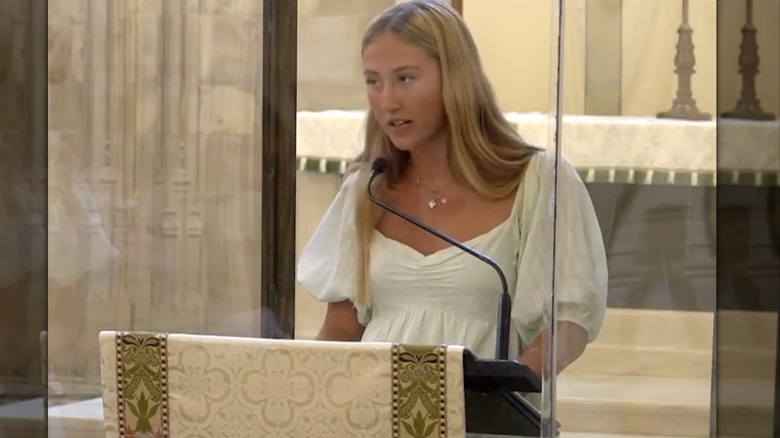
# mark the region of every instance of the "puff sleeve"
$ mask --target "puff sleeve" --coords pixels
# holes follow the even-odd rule
[[[559,158],[556,192],[555,154],[545,150],[532,159],[520,189],[522,198],[518,215],[521,238],[518,259],[518,273],[512,312],[512,321],[520,336],[522,346],[528,346],[542,331],[547,301],[554,287],[558,303],[557,321],[570,321],[580,326],[587,332],[589,343],[597,336],[603,323],[606,307],[608,270],[603,240],[590,196],[574,167],[563,158]]]
[[[297,268],[297,282],[319,300],[327,302],[336,302],[348,300],[354,304],[356,300],[357,256],[357,240],[354,221],[356,200],[354,187],[357,179],[357,173],[352,173],[345,178],[333,201],[300,255]],[[369,320],[366,306],[356,306],[359,322],[364,326]]]

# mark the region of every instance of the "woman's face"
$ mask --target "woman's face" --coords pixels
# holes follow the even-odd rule
[[[447,133],[442,97],[441,70],[437,61],[421,48],[403,40],[391,32],[385,32],[368,44],[363,51],[362,60],[368,100],[371,111],[394,145],[399,149],[408,151],[434,144],[445,144]]]

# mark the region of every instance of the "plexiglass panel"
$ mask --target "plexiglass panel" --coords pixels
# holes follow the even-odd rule
[[[371,85],[365,82],[361,41],[372,20],[388,9],[405,1],[321,1],[305,0],[299,2],[298,39],[298,72],[296,248],[298,264],[306,251],[305,271],[328,270],[327,265],[355,248],[332,238],[326,248],[312,249],[314,236],[354,232],[351,228],[341,229],[340,221],[333,222],[334,209],[344,208],[337,195],[343,188],[344,176],[350,164],[363,150]],[[502,114],[513,130],[529,143],[548,151],[549,176],[554,171],[558,85],[557,3],[548,1],[530,2],[498,1],[488,4],[464,1],[454,2],[474,39],[484,71],[490,83]],[[377,297],[377,306],[362,338],[393,342],[448,343],[465,345],[482,358],[495,358],[495,317],[501,287],[490,270],[485,284],[475,283],[473,295],[493,321],[476,327],[450,325],[434,318],[429,329],[417,324],[422,311],[457,319],[468,309],[467,303],[447,310],[447,301],[436,301],[437,290],[422,290],[405,297],[405,291],[414,289],[412,284],[405,285],[399,277],[396,292],[383,288],[382,294],[397,293],[396,297]],[[540,225],[534,236],[525,264],[519,263],[517,255],[499,261],[514,296],[510,349],[512,359],[517,358],[523,347],[534,347],[534,368],[541,374],[547,346],[539,333],[548,333],[553,321],[550,311],[553,286],[554,229],[551,221]],[[348,280],[340,283],[344,289],[335,291],[332,284],[343,278],[351,279],[348,268],[343,267],[329,280],[307,278],[296,290],[296,339],[330,338],[322,332],[328,301],[350,300]],[[456,261],[470,258],[465,254],[454,256],[456,248],[450,248],[425,256],[401,236],[386,236],[375,230],[371,248],[382,261],[392,251],[392,259],[384,263],[397,267],[425,259],[425,266],[407,267],[423,277],[435,265],[449,266],[451,255]],[[554,398],[542,396],[551,392],[555,373],[548,373],[543,392],[525,395],[529,411],[533,411],[537,421],[553,419]],[[541,188],[533,183],[533,187],[546,193],[537,206],[540,210],[555,203],[554,178],[549,178]],[[423,212],[418,218],[425,224],[441,230],[451,229],[445,217]],[[516,221],[507,219],[505,224],[490,231],[485,238],[495,238],[497,232],[518,231],[515,253],[519,248],[522,231]],[[479,243],[479,239],[463,239],[467,245],[492,257],[500,256],[500,251]],[[392,322],[387,320],[381,302],[395,301],[394,307],[406,307]],[[529,41],[520,57],[514,55],[517,40]],[[528,208],[523,219],[531,228],[534,208]],[[485,420],[496,422],[502,418],[491,418],[489,413]],[[419,327],[412,331],[403,325]]]
[[[717,234],[718,244],[718,274],[716,330],[715,410],[716,421],[712,430],[716,436],[777,436],[780,432],[780,336],[780,293],[780,189],[780,124],[777,120],[780,66],[776,48],[780,39],[780,5],[772,1],[722,2],[718,10],[718,140]]]
[[[49,406],[56,407],[48,421],[51,433],[82,427],[84,435],[103,428],[98,333],[101,329],[246,336],[260,334],[260,174],[262,71],[262,1],[122,1],[60,0],[48,2],[48,89],[49,93],[48,144],[48,270],[49,274],[48,381]]]
[[[363,38],[375,17],[407,0],[288,0],[283,11],[297,13],[296,25],[284,30],[278,0],[48,0],[48,13],[40,2],[5,1],[0,9],[0,90],[4,98],[0,116],[0,433],[41,433],[42,406],[49,405],[48,431],[69,436],[104,436],[98,331],[123,330],[255,337],[293,337],[300,341],[327,339],[463,345],[482,359],[494,359],[500,284],[492,270],[454,248],[436,246],[430,236],[379,221],[369,229],[370,271],[384,279],[367,312],[341,315],[360,319],[346,333],[323,332],[329,302],[359,300],[349,292],[359,265],[358,247],[329,239],[314,252],[310,244],[317,233],[354,232],[353,215],[322,223],[340,204],[350,163],[363,151],[370,111],[412,118],[405,110],[432,95],[377,94],[372,87],[384,77],[412,85],[422,70],[384,71],[405,56],[402,47],[379,63],[363,56]],[[447,0],[469,31],[506,128],[539,149],[518,184],[494,202],[468,203],[491,189],[455,190],[424,185],[433,168],[397,161],[399,175],[406,170],[416,198],[397,196],[379,180],[378,193],[388,202],[497,261],[512,295],[509,355],[540,377],[541,391],[516,394],[540,431],[467,436],[620,437],[768,436],[777,408],[778,312],[777,286],[778,121],[756,114],[756,95],[765,114],[778,115],[777,1],[734,1],[717,9],[713,0]],[[344,259],[323,288],[301,274],[293,291],[288,265],[293,249],[297,269],[308,250],[308,267]],[[462,89],[440,85],[442,107],[487,94],[477,83],[447,79]],[[364,399],[342,422],[368,436],[375,413]],[[462,54],[449,38],[460,23],[450,16],[440,35],[443,50]],[[466,112],[449,118],[483,130],[486,115]],[[295,180],[277,166],[290,152],[294,125]],[[48,103],[31,81],[37,68],[47,73]],[[761,60],[757,79],[744,76],[755,58],[744,50],[757,50]],[[482,409],[483,422],[501,423],[510,414]],[[480,165],[496,157],[479,152],[473,134],[467,143]],[[48,246],[48,285],[33,279],[42,270],[44,246]],[[283,222],[295,201],[294,243]],[[295,88],[279,75],[291,74],[290,59],[297,60]],[[744,43],[744,29],[757,31],[757,48]],[[460,156],[460,182],[475,178]],[[477,65],[477,58],[460,60],[450,72]],[[48,294],[48,326],[38,311]],[[486,220],[503,208],[507,220]]]
[[[395,3],[391,0],[356,1],[352,0],[320,2],[315,0],[298,1],[298,35],[297,112],[296,153],[298,166],[296,204],[296,260],[310,239],[339,190],[346,167],[362,151],[363,120],[368,106],[366,98],[360,58],[360,47],[362,35],[372,19]],[[299,284],[296,289],[296,339],[315,339],[320,328],[325,314],[326,305],[315,298]]]
[[[606,312],[597,337],[590,342],[581,356],[560,374],[557,383],[557,414],[564,436],[710,436],[710,424],[716,272],[715,173],[715,1],[623,1],[595,0],[586,2],[566,1],[564,35],[564,80],[561,92],[564,100],[559,158],[570,161],[580,176],[593,203],[608,262],[608,291]],[[556,275],[570,262],[570,255],[559,251]],[[572,225],[557,228],[557,238],[567,235]],[[571,201],[559,195],[558,209]]]

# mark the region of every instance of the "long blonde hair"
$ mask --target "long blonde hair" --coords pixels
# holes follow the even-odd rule
[[[482,68],[476,44],[460,15],[448,5],[438,0],[412,0],[391,7],[372,21],[363,37],[361,52],[380,35],[388,31],[421,48],[438,61],[441,70],[443,105],[449,131],[448,163],[457,181],[484,196],[498,199],[508,196],[517,189],[529,161],[538,148],[528,145],[507,121],[498,106],[491,86]],[[391,163],[386,172],[376,180],[376,192],[380,194],[401,177],[409,162],[409,153],[395,148],[370,110],[365,121],[365,147],[346,172],[358,172],[357,184],[362,188],[367,183],[371,164],[378,157],[385,157]],[[381,211],[371,203],[365,190],[357,190],[355,228],[358,249],[357,284],[357,303],[368,304],[370,292],[368,278],[370,254],[370,241]]]

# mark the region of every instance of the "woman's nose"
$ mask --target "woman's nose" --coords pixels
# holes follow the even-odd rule
[[[401,105],[399,97],[397,91],[393,88],[395,87],[387,86],[383,88],[380,97],[380,108],[387,111],[394,110],[398,109]]]

